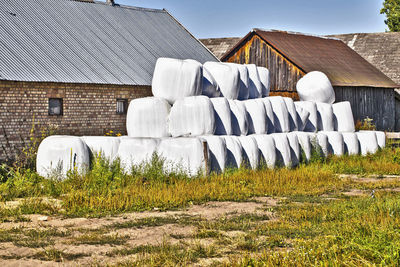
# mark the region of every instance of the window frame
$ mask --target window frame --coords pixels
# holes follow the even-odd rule
[[[48,98],[48,115],[51,116],[63,116],[63,98]],[[59,114],[53,113],[51,112],[51,108],[50,104],[51,100],[58,100],[60,105],[60,112]]]
[[[128,99],[124,98],[117,98],[116,101],[116,114],[119,115],[125,115],[127,114],[128,104]],[[123,104],[123,111],[121,112],[118,111],[118,103],[119,103],[122,102]]]

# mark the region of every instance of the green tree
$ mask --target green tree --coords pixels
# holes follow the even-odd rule
[[[389,31],[396,32],[400,32],[400,0],[384,0],[383,4],[383,8],[380,11],[381,14],[385,14],[387,19],[385,20],[385,24],[389,27]]]

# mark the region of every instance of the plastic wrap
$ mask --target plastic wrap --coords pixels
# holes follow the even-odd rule
[[[329,154],[329,147],[328,136],[325,134],[321,132],[317,132],[319,133],[313,134],[309,137],[313,138],[311,140],[313,147],[314,150],[317,155],[327,157]],[[317,143],[314,142],[317,141]],[[318,146],[318,147],[316,146],[317,144]],[[316,140],[315,138],[316,136]]]
[[[298,129],[297,113],[295,105],[292,99],[287,97],[283,97],[284,100],[288,111],[289,117],[289,123],[290,131],[297,131]]]
[[[266,134],[268,130],[267,118],[265,106],[263,100],[259,99],[251,99],[243,101],[245,105],[247,113],[248,127],[248,134]]]
[[[291,150],[291,157],[292,167],[298,166],[300,162],[301,158],[301,152],[299,140],[296,133],[294,132],[289,132],[291,133],[287,133],[287,135]]]
[[[248,133],[248,126],[247,113],[245,105],[242,101],[232,100],[228,100],[230,107],[231,112],[232,130],[232,134],[238,136],[243,135],[247,135]]]
[[[353,115],[351,107],[350,102],[346,101],[344,102],[336,103],[332,105],[334,116],[334,127],[335,131],[344,132],[355,132],[355,127]]]
[[[320,132],[324,134],[328,137],[328,144],[329,142],[328,150],[330,154],[335,154],[333,155],[341,156],[345,154],[344,145],[344,140],[342,135],[340,132],[330,131],[322,131],[324,132]]]
[[[149,163],[153,155],[157,150],[157,148],[160,142],[160,139],[150,138],[143,138],[121,137],[120,140],[120,145],[117,154],[121,162],[121,164],[125,171],[129,173],[132,171],[132,166],[138,166],[145,163]]]
[[[304,131],[305,128],[309,118],[310,114],[311,113],[301,107],[295,105],[296,110],[297,114],[297,118],[298,130],[300,131]]]
[[[242,146],[244,155],[243,158],[245,159],[246,163],[250,163],[249,164],[252,169],[256,169],[259,167],[260,163],[260,153],[256,140],[253,136],[241,136],[240,135],[239,140]]]
[[[185,97],[201,95],[202,91],[203,68],[201,64],[194,60],[184,60],[168,58],[159,58],[156,63],[155,69],[153,74],[152,87],[152,92],[155,97],[160,97],[166,99],[171,105],[177,100]]]
[[[262,95],[262,91],[263,87],[258,73],[257,66],[254,64],[249,64],[245,65],[247,66],[249,74],[249,99],[251,99],[260,98]]]
[[[386,145],[386,134],[382,131],[371,131],[361,130],[358,132],[374,132],[376,136],[378,145],[380,149],[383,149]]]
[[[275,168],[277,158],[275,144],[274,138],[270,135],[262,134],[264,135],[252,135],[255,139],[257,143],[259,151],[260,151],[260,162],[265,163],[268,168],[273,169]]]
[[[214,134],[215,130],[215,124],[214,109],[213,105],[208,97],[204,96],[196,96],[192,97],[188,97],[181,99],[177,100],[173,106],[172,106],[169,118],[169,131],[173,137],[186,136],[196,136]]]
[[[220,97],[216,98],[212,98],[210,99],[213,105],[214,109],[215,121],[216,127],[215,131],[215,135],[232,135],[232,123],[230,106],[228,100],[225,98]]]
[[[261,98],[264,104],[266,113],[267,126],[268,134],[276,132],[274,127],[275,121],[274,117],[275,117],[273,110],[272,105],[269,99],[267,98]]]
[[[286,132],[290,132],[289,115],[285,102],[282,96],[273,96],[273,97],[269,97],[267,98],[270,102],[271,103],[274,114],[274,129],[276,133]]]
[[[310,135],[309,133],[297,131],[298,132],[292,132],[297,135],[298,139],[302,152],[300,159],[300,160],[304,160],[308,162],[311,158],[312,151],[312,147]],[[304,155],[305,159],[303,157]]]
[[[368,153],[373,154],[377,152],[379,148],[377,137],[375,132],[373,131],[365,131],[363,132],[356,132],[360,147],[360,151],[363,156],[367,155]]]
[[[239,137],[235,136],[224,136],[224,137],[226,144],[227,152],[227,156],[226,167],[233,168],[240,168],[241,165],[244,159],[243,156],[243,150]]]
[[[292,161],[291,154],[292,156],[290,144],[286,133],[273,133],[275,134],[271,134],[271,135],[274,139],[276,150],[276,165],[279,166],[291,167],[292,165]]]
[[[208,145],[204,147],[205,140],[201,138],[195,137],[187,138],[181,137],[183,138],[167,138],[161,139],[159,146],[157,148],[157,152],[159,156],[165,159],[164,168],[167,172],[171,172],[182,171],[186,173],[190,176],[195,176],[199,174],[205,174],[207,170],[210,170],[210,159],[209,154]],[[203,149],[206,148],[206,151]]]
[[[331,104],[335,103],[335,93],[333,89],[332,85],[328,77],[324,73],[317,71],[312,71],[307,74],[298,81],[296,86],[297,90],[299,96],[301,101],[306,101],[321,102]]]
[[[134,99],[130,102],[127,114],[127,119],[126,123],[128,136],[133,137],[152,137],[157,138],[166,137],[170,136],[168,126],[168,118],[170,113],[171,107],[167,101],[161,98],[157,97],[147,97],[145,98]]]
[[[220,97],[221,95],[220,89],[216,81],[212,75],[207,69],[203,69],[203,79],[202,90],[202,94],[211,98],[216,97]]]
[[[68,136],[51,136],[44,139],[39,146],[36,161],[36,167],[38,174],[46,178],[65,179],[68,171],[76,170],[80,173],[84,173],[89,169],[90,163],[90,155],[88,147],[80,137]]]
[[[330,104],[318,102],[316,103],[317,109],[317,120],[318,130],[323,131],[334,131],[334,125],[333,112],[332,105]]]
[[[316,132],[318,128],[318,120],[316,103],[315,102],[305,101],[298,101],[294,103],[299,114],[300,114],[300,112],[299,107],[309,112],[309,116],[303,131],[308,132]]]
[[[238,100],[247,100],[249,97],[249,82],[250,84],[249,78],[249,74],[248,69],[245,65],[233,63],[224,63],[238,69],[239,73],[240,81],[239,89]]]
[[[357,136],[355,133],[343,132],[342,135],[343,136],[345,153],[349,155],[358,155],[360,152],[359,144]]]
[[[268,69],[263,67],[257,67],[257,68],[259,75],[260,80],[263,87],[262,90],[262,97],[268,97],[270,92],[270,74]]]
[[[111,161],[115,160],[117,156],[118,148],[119,150],[120,142],[121,138],[117,137],[105,136],[83,136],[82,139],[86,144],[89,148],[91,153],[95,156],[100,155],[105,158]]]
[[[209,150],[210,157],[211,171],[213,172],[220,173],[224,171],[226,165],[227,157],[227,150],[225,138],[221,136],[213,136],[209,135],[211,136],[201,136],[201,138],[205,140],[207,142]]]
[[[237,99],[239,94],[240,82],[240,76],[238,68],[232,66],[224,63],[216,62],[207,62],[202,66],[208,71],[209,71],[216,81],[219,86],[222,95],[229,99]]]

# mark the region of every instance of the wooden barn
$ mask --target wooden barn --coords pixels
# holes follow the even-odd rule
[[[337,102],[344,101],[351,101],[355,120],[362,120],[368,117],[372,119],[379,130],[393,130],[395,126],[395,94],[393,89],[399,86],[393,81],[349,47],[339,39],[315,36],[281,31],[269,31],[258,29],[254,29],[238,42],[221,57],[222,61],[246,64],[254,64],[268,68],[270,72],[271,95],[283,95],[298,98],[296,91],[296,82],[307,73],[313,71],[322,71],[328,76],[334,86]]]
[[[335,35],[331,36],[341,40],[390,78],[400,86],[400,32],[384,32],[380,33],[359,33]],[[395,88],[395,94],[396,120],[395,131],[400,133],[400,90]]]
[[[129,101],[135,98],[151,96],[151,83],[156,60],[160,57],[168,57],[184,59],[190,58],[202,62],[218,60],[209,50],[165,10],[151,9],[118,5],[111,0],[106,3],[89,0],[10,0],[0,2],[0,161],[12,160],[30,140],[30,129],[35,128],[38,134],[42,128],[57,128],[57,134],[76,135],[103,135],[111,130],[117,133],[126,134],[126,111]]]

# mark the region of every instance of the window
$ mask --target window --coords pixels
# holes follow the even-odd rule
[[[117,99],[116,112],[118,114],[125,114],[127,113],[128,101],[127,99]]]
[[[50,115],[59,116],[63,115],[63,99],[61,98],[49,98],[48,113]]]

